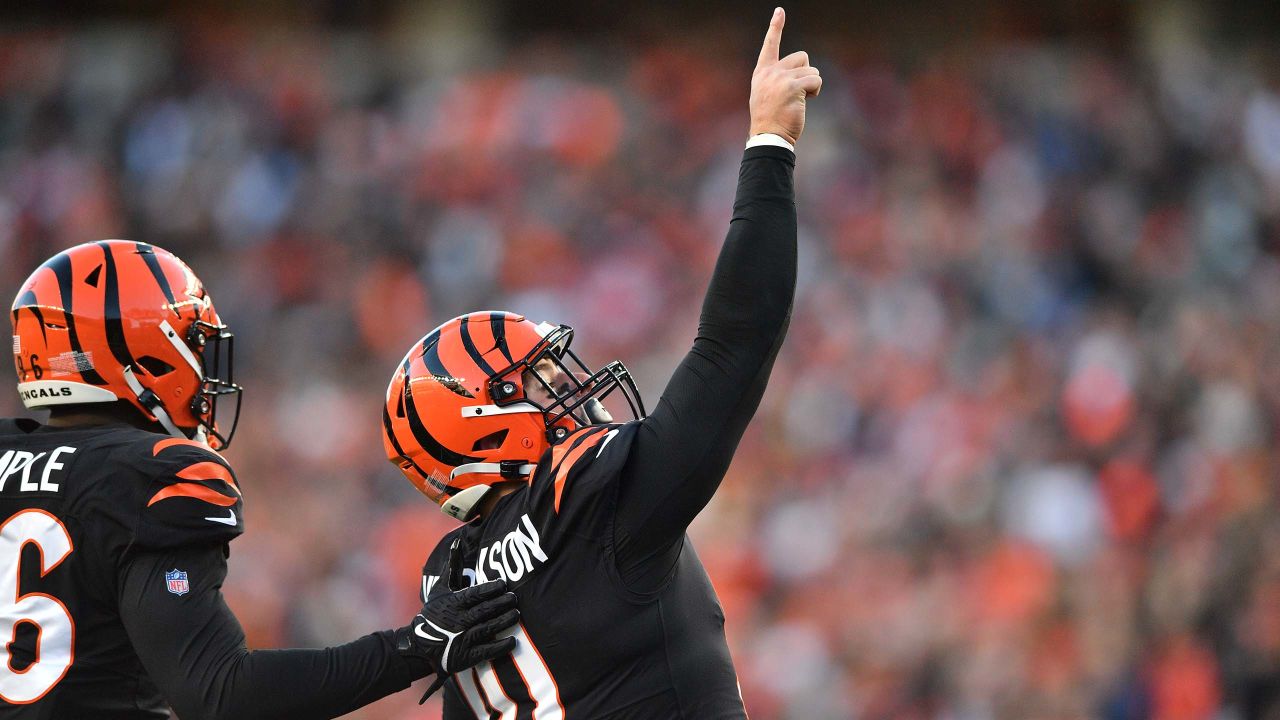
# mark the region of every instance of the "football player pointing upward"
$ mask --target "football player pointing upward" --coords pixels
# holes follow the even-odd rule
[[[788,322],[795,287],[797,230],[792,181],[795,144],[803,129],[806,98],[818,94],[822,81],[803,51],[778,59],[784,16],[780,8],[772,18],[751,82],[751,133],[741,167],[733,218],[703,305],[698,337],[670,380],[653,413],[646,417],[627,370],[617,361],[593,372],[571,351],[572,330],[501,312],[476,312],[448,321],[411,348],[389,384],[383,421],[386,451],[416,487],[465,524],[444,538],[424,565],[424,600],[448,591],[450,584],[440,580],[453,547],[475,583],[504,578],[518,598],[522,618],[516,629],[517,645],[510,654],[452,675],[445,693],[445,719],[499,718],[503,720],[745,718],[716,595],[684,531],[716,491],[763,392]],[[615,424],[600,401],[608,396],[625,398],[637,420]]]
[[[233,435],[240,389],[230,375],[230,336],[198,278],[174,255],[146,244],[115,240],[79,245],[50,258],[27,279],[13,304],[13,348],[21,395],[28,408],[50,409],[50,420],[0,419],[0,642],[5,642],[0,668],[0,718],[30,720],[161,720],[169,717],[168,704],[184,719],[333,718],[402,688],[433,670],[447,673],[511,650],[511,639],[494,641],[495,633],[515,623],[514,599],[497,583],[437,594],[409,627],[371,634],[340,647],[312,650],[247,651],[243,630],[221,597],[229,543],[242,533],[244,499],[231,467],[218,451]],[[214,420],[229,399],[237,403],[223,425]]]

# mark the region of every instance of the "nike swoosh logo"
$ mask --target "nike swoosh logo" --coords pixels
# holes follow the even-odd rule
[[[596,457],[598,458],[608,444],[614,437],[618,435],[619,431],[618,429],[613,429],[607,433],[597,452]]]
[[[235,526],[237,523],[237,518],[234,510],[229,510],[229,517],[205,517],[206,520],[230,526]]]
[[[424,624],[420,623],[415,626],[414,630],[417,635],[425,639],[438,642],[443,639],[431,635],[423,630]]]
[[[414,633],[425,639],[435,642],[440,642],[442,638],[435,637],[425,632],[422,627],[427,623],[435,630],[445,636],[445,646],[441,655],[441,669],[447,672],[451,672],[450,654],[453,640],[461,633],[451,632],[428,619],[424,618],[424,622],[418,623],[414,628]]]

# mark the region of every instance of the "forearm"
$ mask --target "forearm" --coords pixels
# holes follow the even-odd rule
[[[409,686],[411,679],[407,669],[398,666],[390,631],[369,635],[344,645],[321,649],[303,649],[240,651],[215,666],[195,668],[191,676],[193,688],[210,700],[204,714],[191,717],[250,719],[255,718],[330,718],[342,715]],[[189,715],[179,712],[184,720]]]
[[[698,335],[691,349],[676,370],[652,414],[643,421],[624,472],[615,536],[620,569],[627,578],[635,567],[678,543],[689,523],[713,496],[759,403],[789,320],[796,282],[796,216],[792,183],[793,153],[778,147],[757,147],[745,151],[731,225],[704,301]]]
[[[698,335],[694,348],[709,344],[724,347],[726,357],[740,358],[742,362],[758,364],[779,339],[791,310],[796,281],[797,221],[792,178],[795,157],[792,151],[780,147],[766,145],[746,149],[741,166],[731,223],[703,303]],[[742,371],[753,374],[754,368],[744,367]]]
[[[403,688],[425,673],[425,667],[413,669],[396,653],[391,632],[374,633],[342,646],[320,649],[247,651],[243,630],[219,593],[226,567],[218,548],[196,548],[141,554],[130,562],[121,575],[121,616],[135,648],[148,673],[182,720],[213,718],[333,718]],[[180,597],[166,591],[164,578],[165,571],[174,568],[187,570],[191,590]]]

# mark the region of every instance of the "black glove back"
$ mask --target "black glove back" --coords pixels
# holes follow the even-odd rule
[[[487,660],[492,660],[510,653],[517,643],[514,637],[496,637],[503,631],[515,625],[519,617],[516,595],[507,591],[505,580],[496,580],[459,590],[461,583],[461,563],[458,558],[459,539],[454,539],[444,579],[450,592],[429,599],[410,626],[397,632],[397,646],[401,654],[425,659],[437,673],[437,679],[419,702],[424,702],[451,674]]]

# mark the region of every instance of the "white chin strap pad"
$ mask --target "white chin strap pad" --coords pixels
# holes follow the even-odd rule
[[[463,490],[453,495],[441,505],[442,512],[458,520],[465,522],[469,520],[474,508],[492,488],[487,485],[478,485]]]

